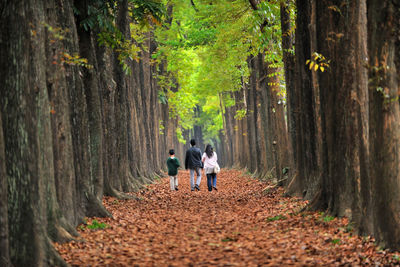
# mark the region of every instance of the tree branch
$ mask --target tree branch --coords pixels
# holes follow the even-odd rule
[[[193,0],[189,1],[191,2],[191,4],[196,12],[200,11],[197,9],[195,4]]]
[[[257,0],[249,0],[250,3],[253,9],[254,10],[258,10],[258,5],[257,7],[258,3]]]

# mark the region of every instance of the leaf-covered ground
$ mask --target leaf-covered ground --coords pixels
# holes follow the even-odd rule
[[[201,191],[191,192],[189,186],[189,176],[187,171],[179,171],[179,191],[169,191],[169,178],[163,178],[135,195],[137,200],[118,200],[114,198],[104,198],[104,204],[113,215],[113,219],[109,218],[88,218],[87,224],[77,227],[81,235],[76,241],[64,244],[55,244],[58,250],[67,262],[74,266],[283,266],[292,265],[301,266],[338,265],[344,266],[371,265],[399,265],[400,253],[392,253],[376,248],[372,238],[352,236],[352,227],[345,218],[337,219],[321,213],[299,212],[307,204],[299,199],[283,197],[283,189],[277,189],[249,177],[236,170],[223,170],[218,176],[218,191],[207,192],[206,177],[202,178]]]

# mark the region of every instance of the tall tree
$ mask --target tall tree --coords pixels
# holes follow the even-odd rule
[[[400,108],[399,104],[400,82],[400,42],[398,37],[400,33],[400,6],[393,1],[383,1],[368,0],[368,19],[369,77],[371,81],[369,85],[370,139],[370,165],[372,194],[364,194],[364,197],[371,198],[373,214],[372,213],[374,227],[373,232],[377,240],[382,246],[400,249],[400,147]],[[365,206],[369,208],[371,203],[367,202]]]
[[[0,94],[4,139],[4,152],[7,157],[4,162],[7,174],[8,188],[9,251],[12,264],[18,266],[66,265],[52,247],[50,238],[57,229],[59,215],[55,189],[50,119],[50,108],[48,94],[46,90],[45,53],[45,36],[42,24],[45,19],[43,2],[33,1],[18,2],[10,1],[3,10],[1,19],[0,66],[8,66],[0,72],[2,87],[8,90],[1,90]]]
[[[298,0],[296,2],[297,10],[295,40],[295,86],[294,90],[288,90],[288,110],[292,111],[289,115],[289,132],[291,132],[293,150],[297,153],[294,154],[295,169],[293,175],[293,179],[288,186],[288,192],[293,193],[310,198],[314,197],[315,188],[318,184],[319,180],[319,174],[321,165],[318,164],[318,152],[316,148],[319,136],[316,133],[319,114],[315,114],[314,108],[315,104],[314,100],[316,92],[313,88],[313,81],[312,74],[306,64],[306,60],[311,58],[311,43],[315,38],[315,32],[310,25],[315,25],[315,2]]]

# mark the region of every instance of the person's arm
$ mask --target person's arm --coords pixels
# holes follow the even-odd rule
[[[180,163],[178,158],[174,158],[176,159],[175,163],[177,168],[180,167]]]
[[[185,169],[188,169],[188,157],[189,151],[190,150],[186,151],[185,162]]]
[[[198,153],[198,159],[199,159],[201,163],[201,167],[203,170],[204,166],[204,162],[202,161],[202,157],[200,149],[198,149],[197,153],[198,151],[197,155]]]
[[[205,160],[205,155],[207,154],[203,153],[202,160],[203,164]]]

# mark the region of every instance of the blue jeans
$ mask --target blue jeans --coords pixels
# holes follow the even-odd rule
[[[216,173],[210,173],[212,174],[207,174],[207,181],[208,191],[212,191],[212,188],[215,187],[216,187],[216,183],[217,177]]]
[[[202,169],[198,168],[198,176],[196,173],[197,172],[193,169],[190,169],[190,185],[192,192],[195,188],[195,185],[200,186],[201,178],[201,170]],[[195,184],[195,178],[194,180],[195,173],[197,176],[196,182]]]

